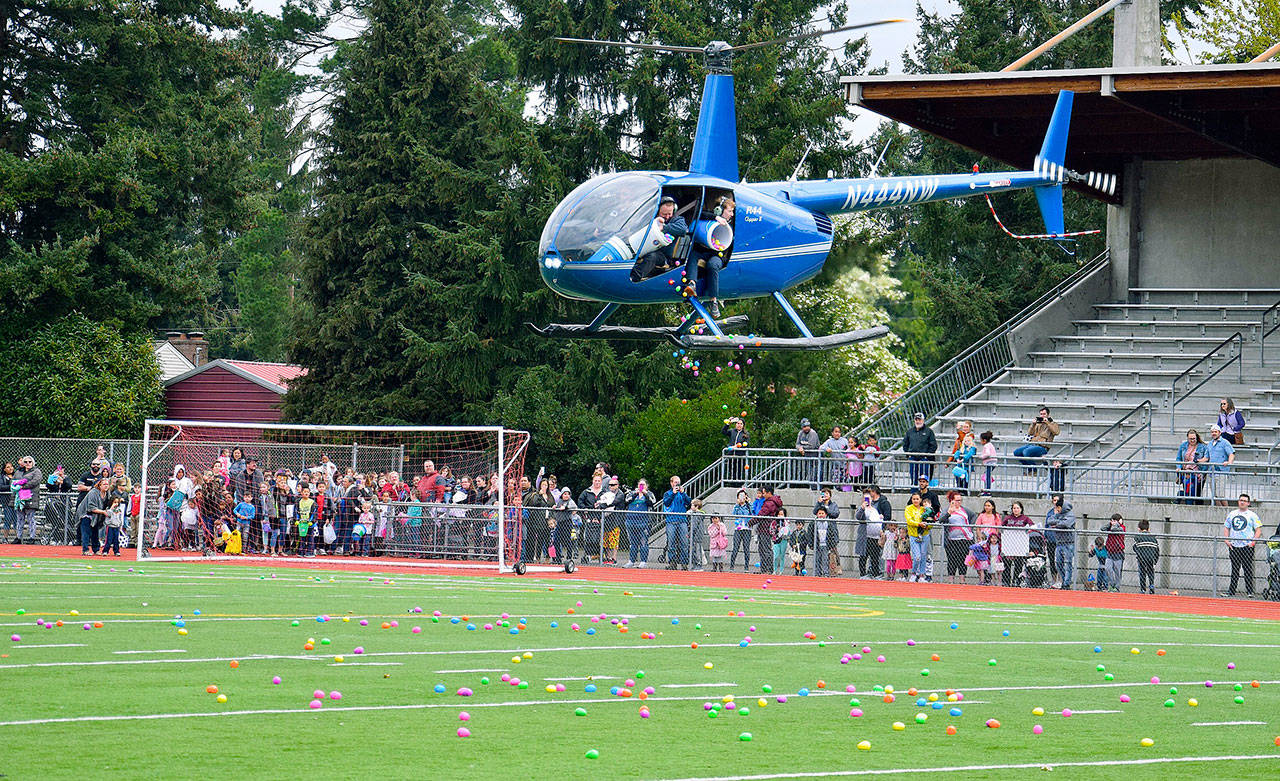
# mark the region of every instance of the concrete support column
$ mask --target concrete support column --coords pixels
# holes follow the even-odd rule
[[[1161,63],[1162,34],[1158,0],[1131,0],[1121,4],[1114,9],[1113,67],[1154,66]]]
[[[1142,228],[1140,219],[1142,191],[1142,161],[1131,161],[1125,165],[1122,177],[1122,205],[1107,207],[1107,241],[1111,254],[1111,285],[1110,298],[1114,301],[1129,301],[1129,289],[1141,286],[1141,249]]]

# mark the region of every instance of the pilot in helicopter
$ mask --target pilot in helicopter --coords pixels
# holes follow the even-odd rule
[[[688,234],[690,228],[683,217],[675,216],[676,200],[670,196],[665,196],[661,199],[654,225],[655,229],[660,229],[665,239],[663,245],[655,251],[641,255],[636,261],[631,272],[631,279],[637,283],[651,276],[660,263],[664,266],[673,266],[673,252],[675,239]]]

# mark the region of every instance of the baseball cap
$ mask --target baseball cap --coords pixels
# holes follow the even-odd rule
[[[1215,424],[1210,427],[1210,431],[1216,431],[1221,432],[1222,430],[1220,426],[1216,424]]]
[[[802,418],[800,425],[803,427],[810,427],[812,422],[807,418]]]
[[[916,419],[923,420],[925,417],[923,413],[918,411],[914,413],[914,419]]]

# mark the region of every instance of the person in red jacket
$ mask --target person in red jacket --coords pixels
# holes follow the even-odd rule
[[[443,503],[447,487],[438,479],[439,475],[432,460],[426,460],[423,465],[424,474],[418,478],[415,484],[421,501],[425,503]]]
[[[1111,516],[1109,523],[1103,526],[1101,531],[1107,532],[1105,545],[1108,555],[1106,563],[1107,584],[1112,591],[1119,591],[1125,555],[1125,536],[1126,530],[1121,513],[1116,513]]]
[[[771,573],[773,569],[773,543],[778,520],[778,513],[783,510],[782,500],[774,492],[773,486],[765,485],[760,487],[764,495],[758,514],[752,521],[751,525],[755,529],[757,537],[757,550],[759,558],[759,572],[764,573]]]

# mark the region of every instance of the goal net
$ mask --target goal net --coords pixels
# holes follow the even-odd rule
[[[298,557],[385,557],[461,566],[508,568],[519,559],[521,540],[521,483],[529,433],[497,427],[386,426],[337,426],[148,420],[144,428],[142,486],[144,497],[138,540],[139,554]]]

